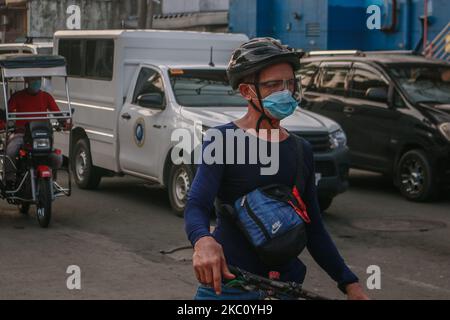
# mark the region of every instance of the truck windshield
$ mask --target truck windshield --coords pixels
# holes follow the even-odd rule
[[[431,64],[423,64],[419,65],[415,64],[407,64],[403,65],[397,65],[390,68],[392,75],[398,80],[400,85],[413,103],[450,104],[450,66],[446,66]]]
[[[239,92],[232,89],[228,82],[225,70],[189,70],[171,69],[170,74],[171,84],[178,104],[189,107],[220,107],[247,106],[246,100],[241,96]]]

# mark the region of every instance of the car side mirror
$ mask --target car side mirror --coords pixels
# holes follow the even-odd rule
[[[162,93],[150,93],[146,94],[138,95],[137,100],[138,105],[144,107],[149,108],[164,109],[164,97]]]
[[[367,89],[367,90],[365,95],[367,99],[380,102],[387,102],[388,100],[388,92],[387,88],[381,87],[374,87]]]

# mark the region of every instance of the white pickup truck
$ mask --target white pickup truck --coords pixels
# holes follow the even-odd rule
[[[176,143],[170,140],[172,131],[178,128],[192,129],[195,122],[201,122],[206,127],[212,127],[238,119],[246,112],[246,101],[228,85],[226,77],[226,64],[233,50],[248,39],[245,35],[220,34],[174,31],[62,31],[56,33],[54,43],[55,53],[67,58],[72,107],[75,109],[72,145],[70,147],[68,136],[62,134],[54,138],[56,143],[70,159],[75,181],[79,187],[89,189],[98,187],[102,176],[126,174],[155,182],[167,187],[171,206],[176,213],[182,215],[195,170],[195,165],[174,165],[171,160],[171,151]],[[345,136],[338,124],[324,117],[299,109],[282,123],[286,128],[310,141],[314,148],[318,173],[321,177],[319,184],[321,205],[328,206],[335,195],[345,190],[347,186],[346,178],[348,169],[347,148],[345,144]],[[53,82],[54,94],[59,104],[65,105],[62,83]]]

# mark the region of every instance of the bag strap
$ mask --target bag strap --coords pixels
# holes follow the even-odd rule
[[[298,160],[297,163],[297,171],[295,181],[295,185],[293,189],[292,194],[297,202],[295,206],[291,201],[290,203],[293,207],[297,213],[306,223],[310,223],[311,221],[307,212],[307,208],[300,195],[302,192],[301,183],[304,177],[303,174],[303,145],[302,138],[298,137],[299,136],[294,135]]]

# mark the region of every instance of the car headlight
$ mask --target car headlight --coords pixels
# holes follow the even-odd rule
[[[446,122],[439,125],[439,130],[443,136],[448,140],[446,141],[450,141],[450,122]]]
[[[50,139],[48,138],[39,138],[33,140],[33,149],[36,150],[45,150],[50,149]]]
[[[330,133],[330,143],[331,149],[335,149],[341,147],[345,147],[347,144],[347,139],[345,134],[343,130],[340,129]]]

